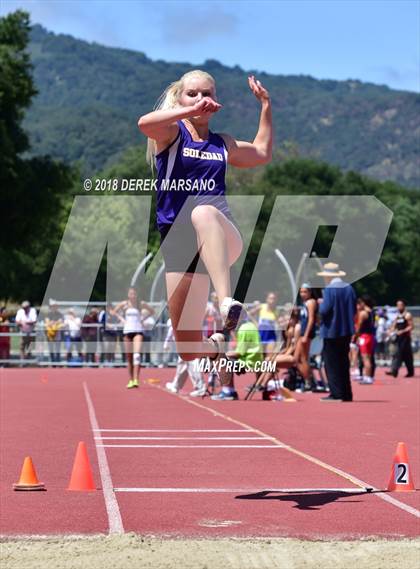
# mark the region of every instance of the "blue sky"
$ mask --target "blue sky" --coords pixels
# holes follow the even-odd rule
[[[0,11],[1,16],[20,7],[29,11],[34,22],[43,24],[49,30],[109,46],[128,48],[144,52],[149,58],[191,63],[198,65],[208,59],[215,59],[228,66],[239,65],[246,70],[254,70],[283,75],[310,75],[319,79],[357,79],[404,90],[420,92],[420,0],[303,0],[245,1],[239,0],[221,1],[191,0],[187,1],[93,0],[2,0]]]

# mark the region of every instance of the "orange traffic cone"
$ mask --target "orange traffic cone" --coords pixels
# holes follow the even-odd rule
[[[39,482],[36,473],[31,457],[27,456],[24,461],[19,481],[15,484],[13,484],[13,490],[24,490],[28,491],[39,490],[45,490],[45,483]]]
[[[390,478],[387,489],[389,491],[395,491],[399,492],[414,491],[415,489],[408,459],[408,455],[405,443],[399,441],[393,461]]]
[[[89,460],[85,443],[83,442],[79,442],[76,453],[73,467],[70,482],[67,490],[76,491],[92,491],[96,490],[93,478],[92,471]]]

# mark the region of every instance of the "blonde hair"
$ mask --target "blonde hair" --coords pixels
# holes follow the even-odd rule
[[[178,107],[179,103],[179,98],[186,80],[192,77],[198,77],[209,80],[215,85],[215,80],[210,74],[197,68],[196,70],[192,70],[186,73],[178,80],[171,83],[160,96],[153,107],[153,111],[158,110],[165,110]],[[147,138],[147,144],[146,159],[153,171],[155,164],[156,147],[154,139]]]

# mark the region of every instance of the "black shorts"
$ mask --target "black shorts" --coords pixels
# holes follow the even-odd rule
[[[197,235],[195,230],[191,222],[180,225],[178,224],[164,226],[160,231],[161,239],[161,249],[165,264],[165,268],[166,272],[196,273],[208,274],[207,270],[201,258],[198,250]],[[165,238],[170,230],[170,234],[167,240]]]
[[[185,217],[182,223],[169,224],[160,227],[160,242],[162,254],[165,262],[165,272],[192,273],[209,274],[201,257],[198,249],[197,234],[189,216]],[[225,217],[239,230],[230,214]],[[164,239],[169,232],[168,239]]]
[[[316,335],[316,331],[315,327],[312,327],[312,329],[308,337],[310,341],[314,339]],[[301,336],[303,336],[306,330],[303,330],[303,333],[301,330]]]
[[[124,333],[124,338],[126,338],[130,340],[133,340],[135,336],[140,335],[143,337],[144,337],[144,333],[142,332],[131,332],[127,333]]]

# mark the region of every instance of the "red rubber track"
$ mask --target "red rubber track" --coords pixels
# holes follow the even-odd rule
[[[140,444],[151,448],[104,447],[116,499],[123,527],[116,531],[133,531],[146,535],[191,536],[290,536],[306,538],[357,538],[371,536],[401,537],[418,535],[420,518],[372,493],[361,493],[358,485],[328,467],[334,467],[378,489],[386,488],[396,446],[399,441],[406,442],[416,487],[420,488],[419,447],[419,379],[387,379],[380,370],[376,386],[354,386],[355,402],[339,404],[321,403],[317,394],[297,394],[298,403],[262,402],[258,394],[249,402],[215,402],[207,398],[190,400],[165,392],[164,383],[174,375],[170,369],[143,369],[142,379],[160,379],[160,385],[142,382],[139,390],[126,390],[126,370],[2,369],[1,374],[1,517],[0,534],[16,535],[108,533],[109,525],[94,437],[101,434],[93,433],[85,391],[89,393],[102,437],[163,437],[159,439],[103,439],[95,442],[103,445]],[[86,442],[98,491],[91,493],[66,491],[77,444],[81,440]],[[12,491],[12,484],[18,480],[23,460],[28,454],[32,457],[40,480],[46,483],[47,492],[20,493]],[[419,496],[417,492],[385,494],[403,504],[419,509]],[[253,381],[251,376],[242,376],[238,381],[239,392],[243,397],[243,386]],[[167,489],[159,492],[128,492],[119,490],[132,488]],[[268,448],[223,448],[219,445],[261,445]],[[302,492],[263,492],[271,489],[310,489]],[[168,491],[183,488],[208,490],[203,492]],[[152,448],[152,445],[181,445],[174,448]],[[122,432],[132,428],[141,432]],[[316,489],[339,489],[322,492]],[[353,488],[354,492],[339,491]]]

